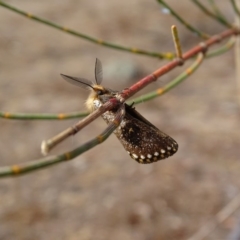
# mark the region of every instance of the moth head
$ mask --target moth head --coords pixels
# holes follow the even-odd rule
[[[104,87],[100,85],[95,85],[95,83],[92,87],[91,92],[87,100],[86,101],[86,107],[87,107],[89,111],[94,111],[94,110],[99,108],[100,107],[111,98],[114,97],[114,93],[112,90],[105,88]]]

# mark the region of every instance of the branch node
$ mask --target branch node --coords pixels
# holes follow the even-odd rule
[[[49,152],[49,148],[47,142],[48,141],[42,141],[41,146],[41,152],[45,157]]]
[[[180,57],[176,58],[176,59],[178,62],[178,66],[183,66],[184,65],[184,61],[183,58],[178,58]]]
[[[220,43],[222,40],[223,39],[221,35],[215,35],[214,37],[217,41],[217,43]]]
[[[70,127],[72,128],[72,135],[74,135],[79,131],[77,126],[73,125],[75,126]]]
[[[205,54],[208,50],[208,45],[204,42],[200,42],[199,45],[200,45],[202,49],[202,53],[204,53]]]

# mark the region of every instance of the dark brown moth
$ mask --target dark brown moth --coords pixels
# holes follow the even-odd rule
[[[178,151],[178,145],[176,141],[166,134],[161,131],[142,116],[131,106],[123,102],[125,109],[125,115],[120,124],[114,132],[117,137],[120,141],[125,149],[131,157],[138,162],[145,164],[155,162],[169,157]],[[109,99],[117,96],[120,92],[106,88],[101,85],[102,79],[102,65],[100,60],[96,59],[95,70],[95,78],[96,84],[86,79],[73,77],[61,74],[64,79],[72,84],[92,90],[86,102],[87,108],[91,111],[99,108],[102,104],[106,103]],[[109,124],[114,120],[117,109],[113,109],[102,114],[103,119]]]

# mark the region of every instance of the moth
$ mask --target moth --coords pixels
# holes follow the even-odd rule
[[[176,153],[178,149],[178,144],[174,139],[161,131],[136,111],[134,107],[123,102],[125,109],[125,114],[120,124],[114,132],[117,137],[131,158],[135,160],[139,163],[146,164],[155,162],[169,157]],[[83,78],[72,77],[67,75],[61,74],[61,75],[67,82],[90,90],[90,94],[86,102],[86,106],[90,112],[97,109],[111,98],[116,97],[120,92],[103,87],[101,84],[103,78],[102,69],[102,65],[99,59],[96,59],[95,68],[95,83]],[[113,109],[102,114],[102,117],[105,121],[108,124],[112,122],[118,109]]]

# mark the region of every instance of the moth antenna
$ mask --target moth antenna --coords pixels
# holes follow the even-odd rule
[[[97,58],[96,57],[95,68],[95,76],[96,84],[99,85],[101,84],[103,78],[102,65],[101,61]]]
[[[63,78],[65,80],[70,83],[79,87],[86,88],[84,89],[89,89],[89,87],[93,89],[93,85],[92,87],[93,83],[89,80],[87,79],[74,77],[62,74],[60,74]]]

